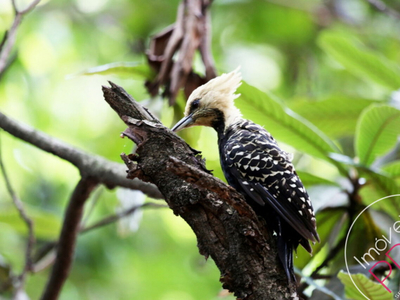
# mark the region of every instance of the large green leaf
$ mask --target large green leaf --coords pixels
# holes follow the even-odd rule
[[[361,176],[366,177],[368,181],[366,186],[361,190],[361,194],[363,198],[363,204],[369,204],[383,197],[400,194],[400,188],[395,180],[383,174],[367,168],[361,167],[357,167],[358,170]],[[400,196],[398,196],[389,198],[385,201],[380,201],[377,205],[382,209],[391,215],[392,217],[397,218],[398,214],[398,211],[400,211]]]
[[[141,80],[146,79],[153,79],[154,73],[148,65],[149,64],[141,64],[134,62],[116,62],[107,64],[86,69],[76,75],[113,75],[132,78],[133,79],[137,79]]]
[[[345,292],[348,299],[360,300],[364,300],[366,296],[370,300],[380,299],[379,300],[393,300],[393,295],[386,290],[384,286],[369,279],[363,274],[350,274],[342,272],[338,272],[338,277],[345,286]],[[358,289],[354,286],[357,285]],[[364,294],[365,296],[361,295]]]
[[[346,135],[354,135],[358,118],[363,110],[371,104],[379,101],[356,98],[351,98],[347,96],[335,96],[321,101],[312,101],[305,99],[299,99],[291,103],[290,108],[300,115],[308,120],[329,136],[336,137]]]
[[[333,185],[337,186],[338,185],[337,183],[324,178],[322,178],[307,172],[296,170],[298,171],[296,171],[302,182],[306,187],[320,184],[323,185]]]
[[[400,161],[398,160],[393,162],[392,162],[382,167],[382,171],[389,175],[392,178],[396,178],[400,177]]]
[[[368,166],[370,166],[377,156],[382,155],[390,150],[395,144],[400,133],[400,110],[387,105],[372,105],[364,110],[357,125],[355,141],[355,150],[361,164]]]
[[[400,88],[400,66],[395,62],[389,60],[377,53],[365,47],[362,43],[355,39],[345,35],[343,32],[324,31],[320,34],[318,42],[321,47],[345,67],[350,72],[357,76],[371,80],[374,82],[393,90]]]
[[[245,117],[265,127],[277,139],[292,146],[297,149],[308,154],[328,161],[334,164],[344,173],[343,166],[329,157],[329,153],[334,152],[339,153],[340,151],[332,141],[322,132],[312,124],[289,109],[283,106],[281,102],[271,95],[263,92],[258,89],[243,82],[238,91],[242,96],[234,103],[242,112]]]

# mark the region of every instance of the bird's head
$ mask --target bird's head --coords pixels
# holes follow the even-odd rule
[[[234,100],[241,95],[235,94],[236,89],[241,85],[241,75],[238,70],[216,77],[194,90],[188,99],[185,110],[185,117],[180,120],[172,129],[174,131],[178,131],[185,128],[193,126],[208,126],[216,128],[222,126],[225,128],[236,121],[241,117],[241,113],[234,105]]]

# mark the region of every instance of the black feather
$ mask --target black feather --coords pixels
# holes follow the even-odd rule
[[[309,240],[313,242],[319,241],[313,208],[308,195],[301,181],[298,177],[287,153],[280,149],[278,145],[268,131],[250,121],[243,119],[223,131],[221,126],[217,127],[221,165],[228,183],[244,195],[257,214],[265,219],[272,235],[277,236],[277,244],[280,258],[290,282],[295,280],[293,269],[293,251],[301,244],[308,252],[312,252]]]

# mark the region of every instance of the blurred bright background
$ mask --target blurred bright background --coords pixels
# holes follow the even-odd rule
[[[143,101],[170,127],[174,119],[173,110],[161,99],[150,100],[141,80],[132,79],[128,76],[98,75],[84,76],[78,74],[89,68],[115,62],[132,62],[145,63],[144,51],[147,47],[150,37],[174,22],[179,1],[146,0],[60,0],[41,2],[38,7],[25,17],[19,29],[14,54],[16,60],[0,80],[0,109],[6,115],[86,151],[120,162],[120,152],[130,152],[133,146],[130,140],[118,138],[125,126],[104,101],[101,89],[110,80],[124,87],[136,100]],[[325,52],[321,40],[322,33],[343,36],[359,41],[389,60],[400,62],[399,21],[374,10],[365,0],[270,0],[215,0],[211,7],[212,21],[212,48],[218,72],[230,71],[240,65],[244,80],[262,90],[274,93],[295,110],[296,103],[309,102],[337,97],[380,101],[390,98],[392,91],[383,84],[372,84],[369,78],[345,68]],[[207,261],[198,253],[195,236],[186,223],[166,208],[155,209],[150,207],[117,223],[86,233],[79,237],[74,265],[60,299],[119,299],[190,300],[217,299],[220,292],[219,273],[211,258]],[[1,144],[4,160],[13,186],[35,220],[38,245],[57,239],[67,200],[79,178],[79,172],[67,162],[35,148],[1,131]],[[26,231],[1,181],[0,188],[0,265],[19,271],[23,263]],[[141,194],[122,190],[110,190],[100,187],[86,206],[94,208],[86,222],[91,224],[105,216],[135,203],[155,200],[147,199]],[[192,130],[188,135],[196,136],[188,142],[195,148],[201,150],[214,174],[221,177],[215,134],[210,128]],[[296,154],[295,161],[297,167],[329,180],[335,180],[339,173],[325,162],[306,155]],[[335,128],[323,115],[312,116],[330,137],[334,137],[348,155],[354,155],[354,150],[348,144],[348,133],[356,127],[356,121],[348,123],[346,129]],[[48,275],[48,270],[29,277],[26,291],[31,299],[37,299],[41,293]],[[10,0],[0,0],[0,34],[8,29],[14,19]],[[386,4],[399,8],[398,0],[388,0]],[[195,66],[202,72],[200,60],[197,56]],[[16,1],[20,8],[30,1]],[[284,150],[295,152],[293,148],[283,145]],[[316,202],[316,208],[324,204]]]

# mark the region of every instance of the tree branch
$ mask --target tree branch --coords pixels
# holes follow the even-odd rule
[[[128,105],[132,111],[139,111],[142,107],[137,103],[120,87],[111,83],[111,88],[103,87],[104,96],[107,102],[113,102],[112,107],[122,118],[129,127],[123,134],[138,144],[136,154],[121,155],[129,169],[128,178],[140,178],[154,183],[165,197],[166,201],[175,214],[180,216],[190,225],[197,237],[199,250],[206,257],[211,256],[220,270],[223,287],[233,292],[239,299],[298,299],[295,283],[289,285],[284,271],[279,260],[275,240],[269,235],[264,222],[258,219],[254,212],[238,192],[209,174],[205,167],[204,162],[199,156],[197,151],[192,149],[180,138],[157,121],[145,115],[124,113]]]
[[[81,219],[83,214],[84,204],[92,191],[99,182],[89,176],[85,178],[81,178],[76,187],[70,199],[65,215],[64,221],[57,248],[57,253],[55,263],[43,294],[41,298],[43,300],[53,300],[57,299],[64,283],[68,276],[72,264],[74,251],[77,237],[79,231]]]
[[[80,234],[85,233],[92,230],[111,224],[123,218],[128,216],[136,211],[136,210],[148,207],[159,208],[163,208],[168,207],[165,205],[156,203],[148,202],[141,205],[136,205],[130,208],[115,214],[108,216],[93,224],[86,227],[80,229]]]
[[[138,206],[136,205],[130,208],[115,214],[110,215],[105,217],[91,225],[83,227],[84,221],[81,222],[81,226],[79,231],[79,235],[111,224],[117,222],[117,221],[126,217],[133,213],[138,209],[147,208],[164,208],[169,206],[162,204],[148,202]],[[41,253],[42,251],[41,258],[33,265],[32,272],[37,273],[45,269],[53,264],[55,260],[56,256],[54,249],[57,245],[59,241],[53,241],[55,242],[50,242],[45,245],[37,252]]]
[[[15,14],[14,20],[4,39],[4,43],[2,43],[2,47],[0,47],[0,74],[4,74],[3,73],[7,67],[8,63],[8,59],[15,42],[16,38],[17,30],[22,20],[23,16],[36,7],[40,0],[35,0],[28,5],[28,7],[23,10],[18,10],[16,6],[15,0],[12,0],[12,3]]]
[[[21,10],[18,9],[15,4],[15,1],[13,0],[13,6],[17,14],[21,14],[23,15],[29,12],[37,6],[41,0],[35,0],[30,3],[25,9]]]
[[[212,57],[210,41],[211,39],[210,29],[211,25],[209,13],[209,8],[212,2],[209,0],[186,0],[181,2],[178,8],[176,21],[174,25],[168,27],[152,38],[149,49],[146,53],[150,66],[154,69],[157,74],[156,78],[151,82],[147,82],[146,86],[150,94],[154,96],[158,94],[160,87],[164,88],[164,96],[169,98],[170,105],[174,104],[178,93],[182,87],[184,90],[185,96],[188,97],[194,89],[216,76],[214,61]],[[200,52],[205,69],[205,76],[200,76],[193,71],[193,60],[196,49]]]
[[[19,123],[0,112],[0,127],[12,135],[21,139],[45,151],[53,154],[73,164],[79,169],[81,174],[92,177],[109,188],[117,186],[128,188],[141,191],[150,197],[157,199],[163,198],[161,194],[155,186],[151,184],[145,183],[139,180],[129,180],[125,178],[125,165],[109,161],[102,157],[87,153],[32,128],[24,124]]]
[[[381,12],[396,19],[400,20],[400,13],[386,5],[387,4],[382,1],[378,0],[366,0],[372,7]]]
[[[208,81],[217,76],[217,73],[215,67],[215,63],[212,55],[211,46],[211,41],[212,37],[211,34],[211,18],[209,10],[206,10],[205,14],[205,18],[204,31],[201,41],[199,49],[203,63],[205,67],[205,77],[206,81]]]
[[[32,271],[33,266],[32,261],[32,251],[34,247],[35,243],[34,228],[34,224],[32,220],[28,215],[25,210],[22,202],[17,195],[14,190],[9,179],[5,166],[3,162],[2,153],[2,146],[0,138],[0,166],[6,186],[7,190],[11,197],[14,205],[18,211],[19,215],[26,225],[28,230],[28,239],[26,248],[25,253],[25,264],[21,274],[18,276],[18,280],[17,287],[15,293],[16,294],[23,289],[25,281],[26,275],[28,272]]]

